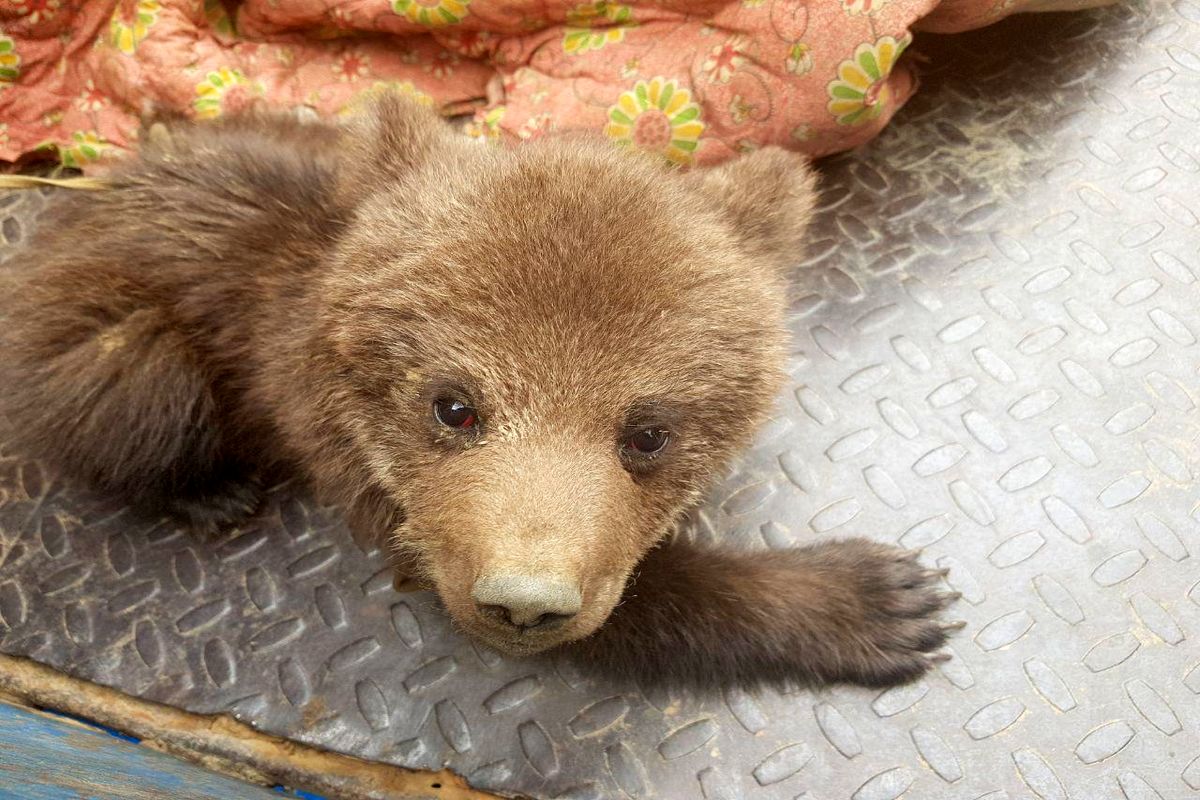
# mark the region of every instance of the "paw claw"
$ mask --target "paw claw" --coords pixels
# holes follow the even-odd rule
[[[967,626],[967,620],[957,620],[949,623],[941,623],[942,630],[948,632],[952,632],[961,630]]]
[[[821,671],[832,680],[847,680],[870,686],[891,686],[914,680],[951,656],[937,652],[945,645],[949,635],[963,627],[963,623],[944,623],[940,616],[943,610],[961,597],[961,593],[948,589],[942,581],[948,574],[948,568],[931,566],[921,561],[922,552],[869,543],[842,545],[839,551],[841,574],[862,607],[861,616],[840,620],[837,630],[831,631],[827,638],[837,643],[838,657],[836,663]]]

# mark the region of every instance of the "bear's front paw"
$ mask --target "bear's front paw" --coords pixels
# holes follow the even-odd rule
[[[964,626],[964,622],[944,623],[939,614],[961,595],[941,589],[940,583],[946,570],[929,569],[918,562],[918,553],[865,540],[850,540],[826,545],[826,578],[839,583],[849,591],[840,592],[831,612],[826,633],[830,647],[824,652],[828,662],[820,669],[830,681],[846,681],[873,687],[886,687],[914,680],[947,656],[936,653],[945,643],[950,633]]]
[[[591,636],[572,645],[578,663],[612,676],[633,678],[645,686],[682,686],[703,689],[816,686],[845,682],[881,688],[917,679],[942,657],[936,652],[959,625],[942,623],[939,613],[959,595],[940,589],[941,572],[918,564],[916,553],[862,539],[830,541],[803,547],[764,551],[745,551],[723,546],[700,546],[679,537],[648,553],[608,623]]]

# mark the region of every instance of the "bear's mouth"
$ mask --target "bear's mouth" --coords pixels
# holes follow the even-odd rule
[[[473,640],[503,655],[517,657],[535,656],[590,635],[608,620],[619,596],[619,592],[610,598],[610,592],[602,591],[585,598],[579,613],[557,624],[522,627],[505,623],[486,613],[482,613],[474,602],[460,602],[461,596],[454,593],[452,587],[437,585],[435,591],[457,630]],[[611,581],[615,585],[623,585],[623,581]]]
[[[536,655],[551,649],[567,640],[563,631],[503,630],[489,630],[481,628],[475,628],[467,633],[472,638],[505,655],[522,657]]]
[[[592,626],[576,624],[573,620],[560,625],[543,628],[520,628],[493,621],[486,616],[471,612],[464,614],[458,613],[443,598],[442,602],[456,630],[473,641],[506,656],[521,657],[534,656],[591,633]]]

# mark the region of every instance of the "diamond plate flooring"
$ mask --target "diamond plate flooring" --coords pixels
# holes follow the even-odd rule
[[[749,546],[772,547],[855,533],[923,549],[965,596],[953,611],[969,624],[952,642],[953,659],[917,684],[881,693],[852,688],[810,693],[684,697],[584,679],[560,663],[507,660],[455,637],[428,595],[395,595],[380,560],[352,547],[335,517],[282,486],[261,521],[209,545],[62,487],[35,464],[0,458],[0,648],[139,695],[199,711],[228,710],[269,732],[408,767],[449,765],[479,786],[546,798],[1003,798],[1167,800],[1200,794],[1200,337],[1200,3],[1155,1],[1076,15],[1017,19],[985,32],[918,42],[931,60],[921,93],[871,148],[830,162],[812,254],[796,281],[794,386],[754,450],[695,517],[694,536],[737,536]],[[0,197],[8,267],[20,262],[14,247],[44,198],[23,194]]]

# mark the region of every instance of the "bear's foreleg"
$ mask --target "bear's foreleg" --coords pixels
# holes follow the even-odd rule
[[[881,688],[917,679],[942,657],[935,652],[958,625],[941,623],[937,615],[959,595],[939,589],[940,571],[923,568],[913,552],[862,539],[832,541],[794,549],[757,552],[697,545],[676,538],[648,553],[608,622],[594,635],[571,646],[582,664],[645,684],[711,688],[769,686],[809,686],[845,682]]]

